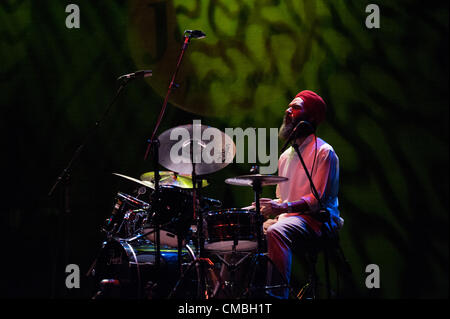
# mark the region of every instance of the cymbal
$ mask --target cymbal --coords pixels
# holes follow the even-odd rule
[[[115,173],[112,174],[126,179],[141,185],[152,189],[155,189],[154,184],[152,182],[146,181],[142,181],[138,179],[121,174]]]
[[[240,186],[253,186],[255,182],[259,182],[262,186],[266,186],[275,185],[284,182],[288,180],[288,178],[280,176],[272,175],[253,174],[251,175],[244,175],[232,178],[229,178],[224,181],[228,184]]]
[[[194,165],[196,175],[202,175],[215,172],[225,167],[233,161],[236,151],[235,145],[231,137],[219,130],[215,128],[195,123],[185,125],[172,128],[162,133],[158,138],[160,143],[159,156],[159,163],[167,169],[182,174],[192,174]]]
[[[174,186],[182,188],[189,189],[193,188],[192,178],[191,175],[182,175],[169,171],[160,171],[160,185],[168,186],[166,185]],[[155,172],[151,171],[153,172],[148,172],[141,175],[140,178],[142,181],[146,181],[150,182],[154,185]],[[209,185],[206,180],[202,180],[202,187],[205,187]]]

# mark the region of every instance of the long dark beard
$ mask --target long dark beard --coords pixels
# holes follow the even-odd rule
[[[279,138],[284,141],[286,141],[298,122],[299,121],[292,121],[287,118],[287,115],[285,115],[281,126],[279,130]]]

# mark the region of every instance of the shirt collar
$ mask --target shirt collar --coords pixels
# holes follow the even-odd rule
[[[305,138],[305,139],[299,147],[299,151],[301,151],[314,141],[314,134],[310,134],[310,135]]]

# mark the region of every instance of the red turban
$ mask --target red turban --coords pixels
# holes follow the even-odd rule
[[[326,111],[327,107],[324,101],[319,95],[312,91],[308,90],[304,90],[297,94],[295,98],[300,97],[304,102],[303,107],[305,111],[307,116],[307,120],[313,123],[316,127],[325,119],[326,115]]]

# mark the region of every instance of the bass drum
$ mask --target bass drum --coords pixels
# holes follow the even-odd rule
[[[180,276],[178,266],[178,253],[177,249],[161,246],[161,263],[159,273],[156,267],[156,248],[150,241],[142,239],[136,240],[130,243],[121,239],[112,239],[104,243],[96,262],[93,272],[95,280],[97,294],[94,299],[120,298],[129,299],[162,299],[167,298],[177,283]],[[195,298],[197,283],[196,279],[197,275],[195,271],[190,271],[186,275],[180,288],[174,298]],[[195,257],[192,250],[189,246],[185,246],[182,250],[182,264],[191,263]]]

